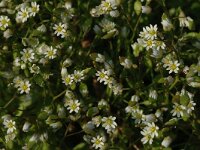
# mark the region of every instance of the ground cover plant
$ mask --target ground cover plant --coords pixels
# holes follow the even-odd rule
[[[27,150],[86,150],[91,149],[114,150],[170,150],[175,149],[200,150],[200,114],[199,110],[200,104],[199,100],[200,94],[200,19],[199,15],[200,9],[200,0],[69,0],[0,0],[0,7],[0,131],[0,150],[16,150],[20,149]]]

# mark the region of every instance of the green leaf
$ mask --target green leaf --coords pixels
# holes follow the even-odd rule
[[[187,93],[185,93],[185,94],[180,96],[180,104],[186,106],[187,106],[188,102],[189,104],[190,99]]]
[[[92,117],[98,114],[99,113],[99,109],[96,107],[91,107],[93,108],[89,108],[86,114],[86,116],[91,117]]]
[[[35,75],[33,78],[37,85],[41,86],[39,87],[44,87],[44,80],[42,76],[40,75]]]
[[[85,143],[81,143],[77,145],[72,149],[75,150],[87,150],[89,148],[87,148]]]

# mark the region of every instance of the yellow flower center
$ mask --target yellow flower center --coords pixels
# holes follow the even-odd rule
[[[150,40],[148,40],[147,43],[148,46],[152,46],[152,41]]]
[[[170,66],[171,70],[176,70],[177,66],[174,64],[173,64]]]
[[[22,88],[25,92],[28,88],[28,87],[25,83],[22,87]]]

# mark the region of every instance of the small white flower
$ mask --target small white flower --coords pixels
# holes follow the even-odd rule
[[[76,83],[79,82],[81,82],[84,78],[84,76],[83,71],[80,71],[74,70],[74,74],[72,75],[73,79]]]
[[[118,83],[114,83],[112,86],[112,90],[114,94],[114,95],[118,95],[122,94],[123,90],[123,88],[122,84]]]
[[[149,27],[147,26],[148,27],[143,27],[143,31],[142,32],[141,31],[139,35],[142,39],[143,38],[147,40],[155,40],[157,37],[157,28],[158,30],[157,25],[152,26],[151,23]]]
[[[166,19],[163,19],[161,23],[163,27],[163,30],[166,31],[170,31],[173,27],[172,23],[171,22],[168,18],[164,18]]]
[[[20,52],[22,56],[21,58],[25,63],[29,61],[30,62],[32,62],[34,59],[34,55],[36,54],[34,54],[32,49],[30,48],[26,48],[28,49],[23,49],[23,52]]]
[[[147,123],[147,126],[143,129],[146,130],[147,130],[151,136],[153,138],[158,136],[158,132],[159,128],[160,127],[156,126],[154,122],[150,123]]]
[[[21,82],[18,89],[20,92],[20,94],[26,93],[27,95],[30,91],[30,87],[31,85],[28,80],[24,80],[26,81]]]
[[[71,114],[73,112],[78,113],[80,109],[80,104],[78,100],[71,100],[70,102],[69,100],[68,108],[67,108]]]
[[[63,83],[67,86],[72,84],[73,83],[73,79],[72,75],[68,74],[66,75],[64,75],[63,79]]]
[[[149,143],[151,145],[153,142],[153,138],[152,137],[147,130],[142,130],[144,131],[141,131],[142,136],[143,134],[143,139],[142,137],[141,141],[143,144]]]
[[[137,104],[133,106],[127,106],[125,109],[126,113],[134,114],[139,108],[139,105]]]
[[[10,19],[6,16],[0,16],[0,28],[6,29],[9,25],[10,23]]]
[[[8,29],[6,31],[5,30],[3,34],[4,38],[6,38],[7,39],[11,37],[13,34],[12,30]]]
[[[190,113],[194,110],[194,106],[196,106],[196,103],[192,100],[190,100],[190,101],[186,107],[186,110],[188,114],[192,114]]]
[[[142,13],[147,14],[151,13],[151,9],[152,11],[151,7],[147,6],[142,6]]]
[[[186,110],[185,106],[181,105],[177,103],[174,103],[173,108],[172,112],[171,110],[172,116],[182,117],[184,114],[185,108]]]
[[[132,118],[135,119],[135,123],[138,124],[139,124],[144,121],[145,121],[145,118],[146,120],[144,113],[143,115],[143,110],[136,109],[132,114]]]
[[[8,141],[13,141],[15,139],[16,135],[16,133],[10,133],[9,135],[8,133],[5,137],[6,143],[10,142]]]
[[[14,87],[16,88],[20,87],[20,86],[23,82],[23,80],[18,76],[13,79]]]
[[[155,41],[154,41],[150,39],[148,40],[143,40],[144,44],[143,46],[148,50],[153,48],[157,45],[154,44],[156,44]]]
[[[35,2],[31,2],[31,7],[29,9],[30,16],[33,16],[33,18],[36,14],[37,13],[39,12],[39,5]]]
[[[23,126],[22,131],[24,132],[28,132],[30,128],[31,125],[32,124],[26,121]]]
[[[140,99],[138,95],[134,95],[131,97],[131,101],[136,102],[138,102]]]
[[[96,116],[92,118],[92,120],[93,124],[97,127],[99,127],[99,126],[101,123],[101,118],[102,120],[101,116]]]
[[[150,90],[149,94],[149,98],[151,98],[155,100],[157,99],[158,95],[156,91],[157,90]]]
[[[29,17],[29,13],[28,8],[21,8],[19,12],[18,11],[16,19],[19,20],[21,20],[19,21],[23,23],[26,22]]]
[[[93,143],[92,147],[94,147],[95,149],[99,149],[97,148],[102,149],[103,148],[105,140],[104,139],[104,138],[98,135],[97,137],[93,137],[91,141]]]
[[[97,54],[97,56],[95,60],[96,62],[103,63],[105,62],[105,56],[100,54]]]
[[[103,68],[101,71],[97,71],[96,76],[98,77],[97,80],[98,81],[101,83],[101,82],[105,82],[103,83],[106,84],[108,83],[109,76],[109,72],[104,70]]]
[[[172,139],[170,136],[168,136],[164,138],[161,144],[163,146],[167,148],[168,146],[169,148],[170,143],[171,145]]]
[[[169,63],[167,69],[168,71],[169,69],[169,74],[173,73],[171,72],[178,73],[179,69],[180,63],[177,62],[179,61],[169,61]]]
[[[31,142],[37,142],[39,139],[39,134],[35,134],[37,133],[33,134],[29,140]]]
[[[164,50],[166,47],[165,43],[162,41],[156,40],[155,42],[155,46],[156,50],[162,50],[160,49]]]
[[[124,65],[124,68],[130,69],[132,65],[133,65],[131,60],[127,58],[125,58],[124,61],[123,61],[120,63],[123,67]]]
[[[14,121],[10,119],[11,120],[5,120],[4,123],[5,128],[7,128],[7,134],[13,133],[16,129],[15,125],[15,121]]]
[[[51,46],[48,50],[47,48],[47,52],[46,50],[44,54],[46,55],[44,56],[50,59],[54,59],[55,58],[57,53],[57,49],[55,49]]]
[[[103,117],[102,120],[102,124],[103,122],[102,126],[106,129],[108,133],[111,132],[116,128],[117,124],[115,121],[116,119],[116,117],[110,116],[108,117]]]
[[[56,36],[61,36],[61,38],[64,38],[66,36],[67,32],[67,25],[66,24],[58,23],[60,24],[55,24],[53,28],[55,30],[54,34],[58,35]]]
[[[35,64],[33,64],[30,68],[30,72],[35,74],[39,74],[40,70],[39,66],[38,66]]]
[[[103,99],[101,99],[98,103],[98,107],[100,107],[109,106],[109,105],[107,101]]]

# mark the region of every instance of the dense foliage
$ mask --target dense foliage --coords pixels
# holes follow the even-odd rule
[[[32,149],[36,150],[45,149],[67,149],[71,150],[106,149],[132,150],[145,149],[162,149],[166,150],[175,149],[187,149],[196,150],[200,149],[200,115],[199,110],[200,104],[199,100],[200,94],[200,17],[200,0],[93,0],[0,0],[0,119],[0,149]]]

